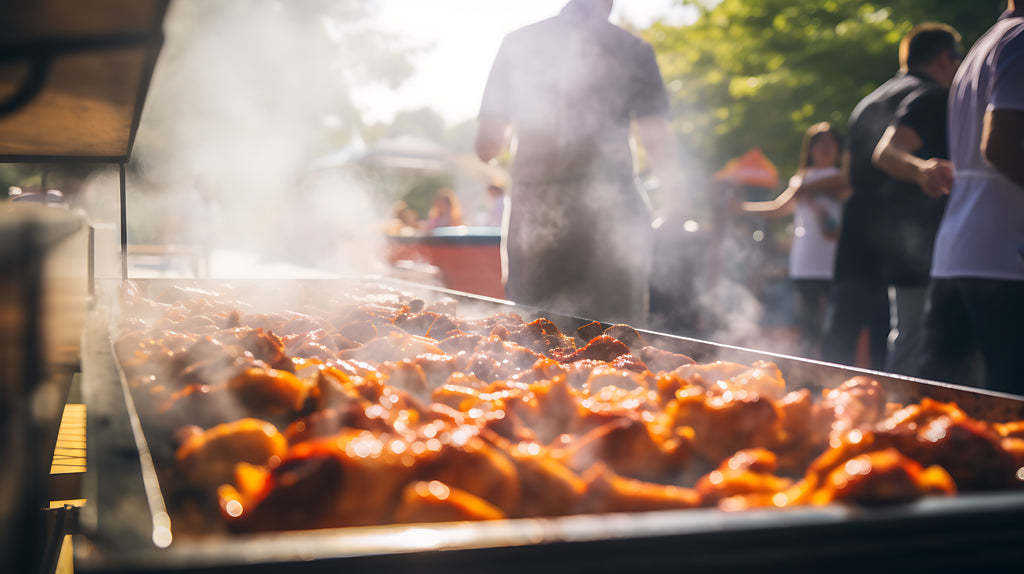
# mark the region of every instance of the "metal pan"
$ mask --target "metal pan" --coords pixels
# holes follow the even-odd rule
[[[886,568],[970,569],[1017,564],[1024,558],[1024,492],[1007,492],[963,495],[877,508],[850,507],[839,505],[730,513],[711,509],[457,523],[348,528],[249,535],[210,534],[180,537],[165,510],[158,475],[126,385],[113,359],[105,318],[93,317],[84,339],[86,365],[83,374],[83,392],[90,411],[89,450],[94,470],[87,495],[91,503],[80,516],[82,533],[76,540],[75,566],[79,571],[158,572],[319,572],[352,571],[499,572],[587,570],[596,572],[705,571],[754,567],[778,567],[841,571],[884,563]],[[971,414],[995,420],[1024,419],[1024,404],[1019,397],[844,367],[641,330],[646,343],[689,354],[700,361],[720,359],[747,362],[760,359],[776,361],[791,386],[831,387],[858,373],[873,376],[900,400],[915,401],[924,396],[957,403]],[[448,296],[481,312],[512,311],[531,317],[535,311],[501,301],[391,281],[401,289],[414,288],[433,296]],[[566,332],[588,321],[544,313]]]

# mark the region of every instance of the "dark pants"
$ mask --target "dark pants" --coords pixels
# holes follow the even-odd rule
[[[803,357],[812,358],[819,358],[821,354],[821,344],[832,281],[828,279],[793,279],[796,298],[796,321],[800,339],[800,351]]]
[[[971,278],[952,278],[948,279],[933,279],[929,287],[925,315],[924,349],[921,359],[921,377],[929,379],[964,384],[969,384],[972,361],[976,353],[980,353],[984,366],[984,387],[991,390],[1020,394],[1024,394],[1024,375],[1022,375],[1021,362],[1024,357],[1024,281],[1011,281]]]
[[[868,328],[870,345],[870,368],[876,370],[884,369],[888,336],[890,327],[888,288],[885,284],[846,279],[833,281],[822,346],[822,357],[825,361],[854,366],[860,334],[864,328]]]

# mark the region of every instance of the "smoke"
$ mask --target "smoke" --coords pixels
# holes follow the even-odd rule
[[[367,185],[341,170],[310,172],[311,159],[341,145],[360,127],[347,93],[359,66],[345,66],[359,55],[340,39],[345,30],[338,18],[358,19],[361,2],[339,2],[330,7],[321,2],[217,1],[180,0],[173,3],[165,19],[166,40],[151,81],[135,150],[143,181],[132,187],[137,210],[128,214],[132,230],[160,229],[165,243],[203,243],[259,255],[262,259],[286,261],[341,273],[359,274],[377,270],[381,262],[377,224],[382,213]],[[171,205],[156,222],[142,218],[146,203]]]
[[[387,68],[376,78],[394,83],[402,74],[358,23],[370,3],[350,0],[327,3],[308,0],[302,2],[177,0],[165,19],[166,41],[151,82],[135,149],[142,182],[130,186],[129,235],[140,242],[198,243],[255,254],[261,262],[278,261],[349,275],[384,273],[383,238],[377,225],[388,213],[369,184],[341,170],[310,171],[310,161],[343,144],[362,127],[351,97],[352,85],[364,86],[375,78],[367,66]],[[590,107],[594,95],[611,83],[610,77],[623,72],[626,63],[604,55],[583,38],[560,38],[565,50],[548,49],[544,43],[533,44],[544,51],[543,61],[554,64],[557,53],[573,56],[542,70],[560,78],[513,74],[512,90],[535,104],[552,100],[542,86],[577,86],[561,111],[537,106],[528,112],[518,134],[518,153],[554,158],[550,141],[560,150],[585,141],[599,147],[579,156],[565,156],[552,170],[569,174],[596,155],[605,157],[605,147],[619,145],[593,136],[606,119],[604,111]],[[675,283],[697,279],[699,287],[688,292],[686,305],[703,307],[704,320],[673,326],[658,309],[650,324],[684,334],[734,344],[760,344],[755,335],[763,309],[742,279],[726,278],[708,288],[708,251],[681,247],[682,251],[654,253],[653,270],[683,259],[689,266]],[[587,231],[610,236],[611,249],[625,249],[619,260],[637,254],[636,241],[645,231],[624,225],[626,207],[615,210],[619,217]],[[562,240],[556,225],[532,238],[536,242]],[[616,205],[622,197],[587,197],[590,205]],[[578,197],[563,204],[570,212],[582,206]],[[586,314],[605,321],[610,318],[599,310]],[[749,256],[728,261],[756,264]],[[567,124],[558,119],[567,110],[572,112]],[[553,128],[557,137],[545,143]],[[612,172],[619,166],[602,166]]]

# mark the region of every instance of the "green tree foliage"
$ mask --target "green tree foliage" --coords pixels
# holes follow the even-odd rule
[[[897,51],[900,38],[915,25],[927,21],[946,22],[960,31],[968,48],[995,20],[1005,6],[1005,0],[976,0],[969,2],[942,0],[891,0],[887,2],[852,0],[727,0],[696,3],[701,13],[694,24],[678,27],[656,24],[641,34],[654,45],[675,113],[674,126],[693,169],[711,172],[756,144],[779,166],[781,175],[793,172],[804,130],[815,122],[829,121],[845,132],[847,116],[860,99],[898,71]]]

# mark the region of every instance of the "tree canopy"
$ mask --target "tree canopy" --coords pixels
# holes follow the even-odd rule
[[[690,168],[710,172],[756,145],[780,167],[781,174],[793,172],[803,133],[814,122],[829,121],[844,133],[849,113],[860,99],[897,72],[897,51],[900,40],[914,25],[929,21],[947,22],[963,35],[965,50],[992,24],[1005,7],[1005,0],[976,0],[968,3],[943,0],[891,0],[887,2],[852,0],[734,0],[708,1],[690,0],[700,11],[694,24],[676,27],[658,23],[640,33],[654,46],[673,105],[675,129],[685,151]]]

